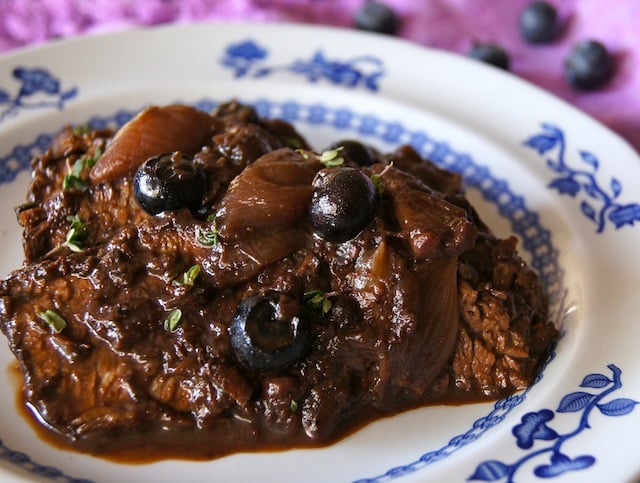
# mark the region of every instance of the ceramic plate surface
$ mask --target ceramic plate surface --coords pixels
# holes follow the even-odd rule
[[[634,481],[640,476],[640,350],[640,297],[636,294],[640,285],[640,158],[622,139],[568,105],[505,72],[454,55],[429,50],[395,39],[334,29],[288,25],[206,24],[134,31],[55,44],[0,57],[0,273],[4,277],[22,261],[21,234],[13,209],[25,199],[29,157],[41,153],[64,124],[121,125],[145,105],[184,102],[209,110],[232,97],[255,105],[260,114],[291,120],[317,149],[343,137],[357,137],[386,151],[406,142],[440,165],[463,173],[470,197],[486,221],[501,237],[514,232],[521,240],[521,251],[543,278],[564,335],[536,385],[527,391],[494,403],[420,409],[375,422],[330,448],[236,455],[208,462],[170,461],[138,465],[124,465],[54,448],[41,441],[16,410],[16,382],[10,371],[14,363],[3,337],[1,348],[0,480],[73,482],[280,481],[536,481],[553,477],[559,482]]]

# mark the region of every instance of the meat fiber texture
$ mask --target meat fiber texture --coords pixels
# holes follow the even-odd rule
[[[505,48],[510,56],[512,73],[555,94],[595,117],[628,140],[636,149],[640,150],[640,63],[640,4],[635,0],[617,0],[613,3],[599,0],[550,0],[558,9],[564,25],[560,36],[551,44],[531,45],[523,41],[518,30],[518,17],[529,0],[386,0],[386,4],[393,8],[401,21],[397,35],[420,44],[465,55],[475,41],[497,43]],[[282,0],[262,1],[238,0],[99,0],[88,2],[81,0],[9,0],[0,3],[0,52],[22,46],[37,44],[56,38],[111,31],[137,26],[215,20],[288,21],[338,26],[352,28],[354,13],[365,0]],[[573,44],[584,39],[595,39],[607,46],[616,58],[614,78],[602,88],[592,93],[574,90],[563,79],[563,64]]]
[[[99,452],[140,445],[177,448],[187,456],[215,456],[243,448],[304,445],[332,439],[365,418],[431,402],[491,400],[531,385],[558,334],[547,318],[546,296],[538,279],[517,255],[515,238],[496,240],[460,192],[460,176],[441,170],[406,145],[387,155],[375,152],[374,164],[360,167],[347,157],[342,161],[379,182],[375,214],[358,235],[342,243],[327,242],[313,233],[308,214],[316,176],[324,165],[292,127],[283,121],[260,119],[251,108],[230,102],[209,115],[186,106],[148,107],[117,132],[65,128],[44,155],[35,159],[26,203],[16,209],[24,232],[25,264],[0,283],[0,323],[25,377],[25,400],[41,421],[79,447]],[[329,309],[304,308],[311,321],[310,348],[287,367],[256,371],[244,364],[230,342],[229,327],[242,300],[274,291],[285,294],[300,305],[306,293],[321,291],[331,302]],[[175,142],[207,172],[208,187],[198,211],[183,209],[151,215],[140,209],[132,189],[134,171],[153,151],[170,149]],[[41,315],[52,310],[66,321],[66,328],[50,326]],[[81,161],[77,184],[63,189],[65,177]],[[204,245],[199,236],[214,223],[218,240]],[[173,311],[183,314],[178,325],[167,325]],[[189,279],[190,266],[202,270]]]

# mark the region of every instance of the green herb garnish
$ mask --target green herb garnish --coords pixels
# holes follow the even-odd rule
[[[296,153],[297,152],[302,155],[305,159],[309,159],[312,157],[317,160],[322,164],[329,168],[336,167],[341,165],[345,162],[344,158],[339,155],[343,148],[342,146],[333,149],[325,150],[320,154],[310,153],[309,151],[302,149],[296,149]]]
[[[326,150],[321,153],[318,159],[320,163],[324,164],[327,167],[336,167],[342,165],[344,162],[344,158],[340,156],[340,152],[344,148],[341,146],[334,149]]]
[[[314,291],[304,292],[304,300],[308,307],[314,310],[320,311],[322,315],[326,315],[330,311],[332,307],[332,303],[329,298],[331,296],[335,293],[326,293],[319,290],[312,290]]]
[[[175,332],[180,324],[181,323],[182,313],[181,309],[173,309],[169,314],[164,324],[164,328],[172,332]]]
[[[88,184],[82,179],[72,174],[67,174],[63,179],[62,188],[64,191],[73,190],[83,191],[88,188]]]
[[[75,252],[81,252],[84,248],[83,243],[87,236],[86,228],[84,223],[77,214],[72,216],[67,216],[67,220],[70,221],[70,227],[67,233],[65,242],[61,243],[61,247],[66,247]]]
[[[55,311],[51,309],[48,309],[43,311],[37,312],[37,315],[43,320],[51,327],[54,333],[60,333],[63,329],[67,327],[67,323],[64,318]]]
[[[379,173],[370,174],[370,178],[375,188],[378,195],[382,195],[384,193],[385,189],[384,185],[382,181],[382,176],[393,167],[393,160]]]
[[[89,133],[91,128],[90,128],[89,124],[85,124],[83,125],[74,127],[72,132],[76,135],[82,135],[87,134]]]
[[[92,168],[103,153],[101,148],[97,148],[92,156],[84,156],[76,160],[71,168],[69,173],[63,178],[62,189],[65,190],[78,190],[83,191],[88,188],[88,184],[82,177],[83,172]]]
[[[85,168],[91,169],[97,162],[102,155],[102,148],[98,147],[94,152],[95,153],[91,156],[83,158],[85,159]]]
[[[190,267],[182,276],[182,280],[174,279],[172,283],[177,286],[189,286],[189,287],[193,286],[202,269],[200,265],[197,264]]]
[[[297,411],[299,406],[297,401],[295,400],[291,400],[290,407],[290,408],[292,412],[296,412]]]
[[[218,240],[219,232],[217,226],[217,220],[215,214],[210,214],[207,218],[207,220],[210,224],[209,228],[201,228],[200,226],[196,226],[195,236],[197,241],[204,246],[210,247],[219,244],[219,238]]]

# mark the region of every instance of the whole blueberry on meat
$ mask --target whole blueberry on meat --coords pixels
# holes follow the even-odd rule
[[[469,57],[505,70],[509,70],[509,58],[504,48],[496,44],[490,43],[475,43],[469,52]]]
[[[154,215],[164,211],[174,211],[182,208],[197,209],[202,202],[207,186],[207,179],[206,174],[202,168],[194,163],[192,158],[184,155],[179,152],[161,154],[148,159],[136,171],[133,182],[133,194],[140,207],[150,214]]]
[[[329,149],[333,150],[342,148],[341,154],[346,155],[352,161],[361,166],[368,166],[375,163],[377,160],[377,154],[375,149],[358,141],[346,139],[332,144]]]
[[[331,242],[343,242],[351,239],[358,235],[373,218],[375,205],[376,189],[370,178],[359,169],[348,167],[325,168],[319,172],[314,181],[314,188],[310,208],[310,221],[316,233],[322,238]]]
[[[556,9],[548,3],[543,1],[532,1],[522,12],[520,18],[520,30],[521,34],[526,41],[532,43],[542,43],[549,42],[555,39],[559,30],[558,18]]]
[[[230,340],[232,348],[239,362],[248,369],[254,372],[279,371],[291,365],[304,357],[310,348],[311,340],[310,322],[303,306],[296,298],[282,292],[272,291],[264,295],[257,294],[244,299],[239,305],[230,326]]]
[[[383,3],[373,0],[367,2],[357,10],[354,15],[354,24],[357,29],[373,32],[387,34],[393,34],[397,31],[398,25],[398,20],[396,15],[390,7]]]
[[[570,52],[565,62],[564,71],[564,76],[567,82],[572,86],[581,89],[588,90],[597,88],[603,85],[612,76],[613,70],[613,60],[611,55],[605,46],[600,42],[593,40],[585,40],[575,45]]]

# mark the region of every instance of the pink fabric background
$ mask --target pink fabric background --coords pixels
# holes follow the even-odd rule
[[[529,46],[519,37],[518,16],[529,0],[385,0],[399,15],[401,22],[399,36],[424,45],[465,54],[474,40],[499,43],[509,51],[513,73],[550,91],[597,118],[624,137],[640,152],[640,0],[549,0],[557,6],[566,24],[563,34],[554,44]],[[216,20],[290,21],[351,27],[353,13],[365,0],[0,0],[0,53],[30,45],[36,45],[61,37],[75,37],[137,26]],[[588,38],[602,41],[616,57],[616,72],[614,78],[603,88],[594,92],[579,92],[569,87],[562,78],[563,63],[573,43]]]

